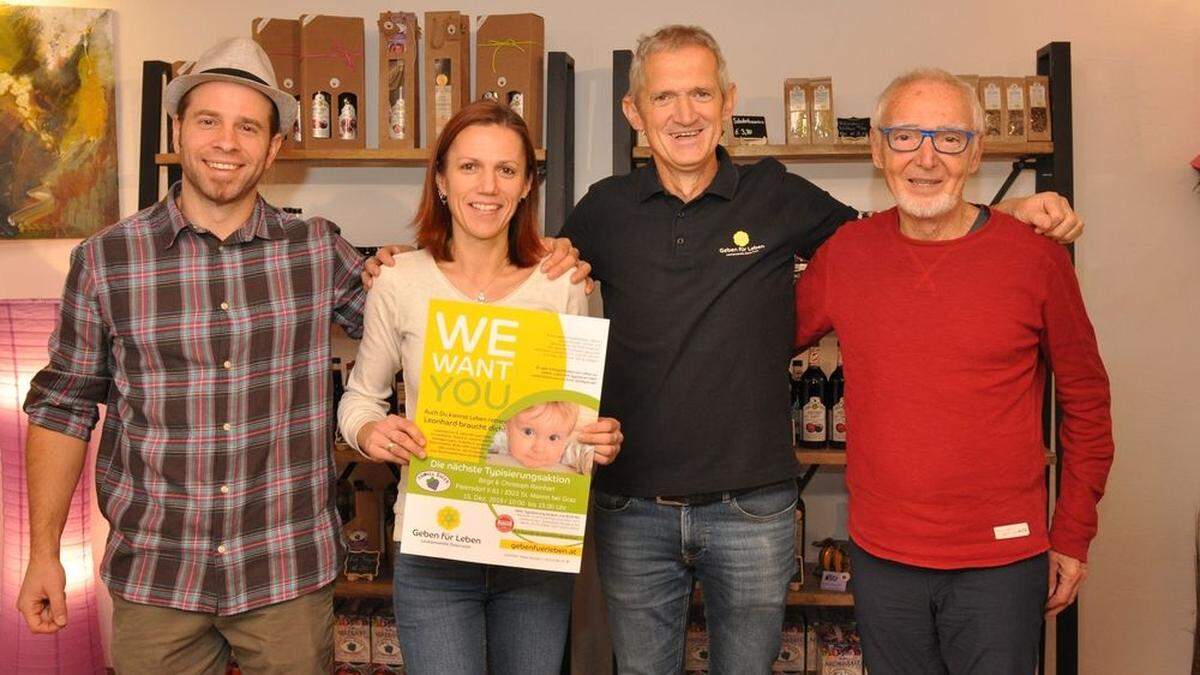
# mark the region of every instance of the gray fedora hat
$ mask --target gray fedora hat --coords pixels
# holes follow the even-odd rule
[[[278,112],[280,124],[280,133],[288,134],[295,122],[298,108],[295,98],[290,94],[277,88],[275,74],[269,58],[260,46],[250,38],[239,37],[223,40],[206,51],[199,59],[189,73],[172,79],[167,86],[164,98],[164,107],[167,113],[173,116],[178,115],[178,105],[186,93],[199,84],[212,81],[225,81],[245,85],[263,93],[273,102]]]

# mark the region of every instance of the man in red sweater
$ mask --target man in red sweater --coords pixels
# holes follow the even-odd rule
[[[1097,528],[1096,504],[1102,495],[1113,456],[1108,380],[1068,255],[1063,248],[1006,215],[962,200],[964,183],[980,164],[982,111],[969,86],[942,70],[919,70],[899,77],[881,95],[871,135],[873,157],[897,203],[895,208],[844,226],[819,249],[797,286],[797,346],[809,344],[836,329],[843,352],[849,415],[847,466],[856,609],[867,666],[874,675],[890,673],[1034,673],[1042,617],[1056,614],[1073,601],[1086,572],[1087,548]],[[1051,528],[1046,527],[1041,409],[1047,366],[1053,371],[1063,415],[1060,437],[1062,480]]]

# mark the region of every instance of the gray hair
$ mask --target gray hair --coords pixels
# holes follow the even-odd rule
[[[673,51],[688,46],[697,46],[707,49],[714,55],[717,65],[718,84],[723,95],[727,94],[730,84],[725,60],[716,39],[706,30],[701,27],[675,24],[661,27],[651,34],[639,37],[630,68],[628,96],[635,99],[643,84],[645,63],[653,54],[665,51]]]
[[[969,84],[960,78],[942,69],[925,67],[911,70],[895,78],[880,95],[874,112],[873,121],[877,126],[882,124],[884,113],[901,90],[910,85],[919,82],[932,82],[944,84],[959,90],[971,110],[971,131],[982,133],[984,125],[984,112],[976,92]]]

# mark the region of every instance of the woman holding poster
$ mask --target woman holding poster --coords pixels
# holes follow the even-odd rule
[[[339,426],[346,440],[369,460],[399,463],[406,474],[410,459],[425,459],[426,438],[412,419],[386,414],[394,373],[403,366],[407,415],[417,410],[431,301],[452,300],[580,315],[588,313],[583,285],[571,284],[566,275],[552,281],[536,267],[541,251],[535,214],[538,202],[534,149],[524,120],[506,106],[482,100],[466,106],[449,121],[437,139],[415,222],[420,249],[397,256],[395,266],[383,268],[368,296],[362,342],[339,409]],[[397,631],[408,670],[424,675],[446,673],[558,673],[561,666],[574,576],[567,574],[406,554],[396,551],[394,597]],[[606,418],[577,426],[573,410],[545,402],[513,416],[492,454],[493,461],[512,461],[522,466],[590,468],[591,463],[608,464],[617,456],[622,438],[618,421]],[[402,537],[404,494],[396,502],[396,541]],[[475,379],[488,385],[483,374]]]

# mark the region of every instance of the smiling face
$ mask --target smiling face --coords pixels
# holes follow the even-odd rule
[[[446,196],[446,203],[452,218],[452,239],[470,238],[484,240],[506,237],[510,221],[521,199],[528,195],[531,185],[521,137],[515,130],[497,125],[475,125],[466,128],[456,137],[446,153],[443,168],[436,178],[439,191]]]
[[[179,152],[183,175],[183,187],[186,201],[199,200],[214,206],[225,206],[254,198],[257,185],[263,173],[273,162],[282,140],[281,136],[271,134],[270,127],[273,104],[266,96],[251,88],[231,82],[213,81],[195,86],[187,95],[187,104],[182,116],[174,120],[174,143]]]
[[[977,136],[971,140],[967,151],[954,155],[939,153],[933,148],[932,138],[925,138],[918,149],[912,152],[897,152],[889,148],[886,140],[877,128],[871,129],[871,146],[875,166],[880,168],[901,212],[915,219],[931,219],[944,216],[960,206],[966,179],[978,169],[982,150]],[[886,107],[878,126],[885,127],[909,127],[929,130],[948,129],[973,130],[972,109],[961,90],[943,82],[919,80],[897,90]]]
[[[577,410],[570,403],[556,402],[532,406],[518,413],[508,420],[506,427],[509,454],[524,466],[531,468],[543,468],[560,463],[576,420]]]
[[[710,49],[696,45],[687,45],[677,49],[653,53],[647,59],[643,68],[643,84],[633,97],[626,96],[623,100],[623,109],[633,128],[645,131],[655,162],[661,169],[676,173],[701,173],[707,170],[715,171],[716,161],[715,151],[721,136],[723,119],[731,115],[735,97],[735,86],[731,84],[727,93],[720,90],[717,59]]]

